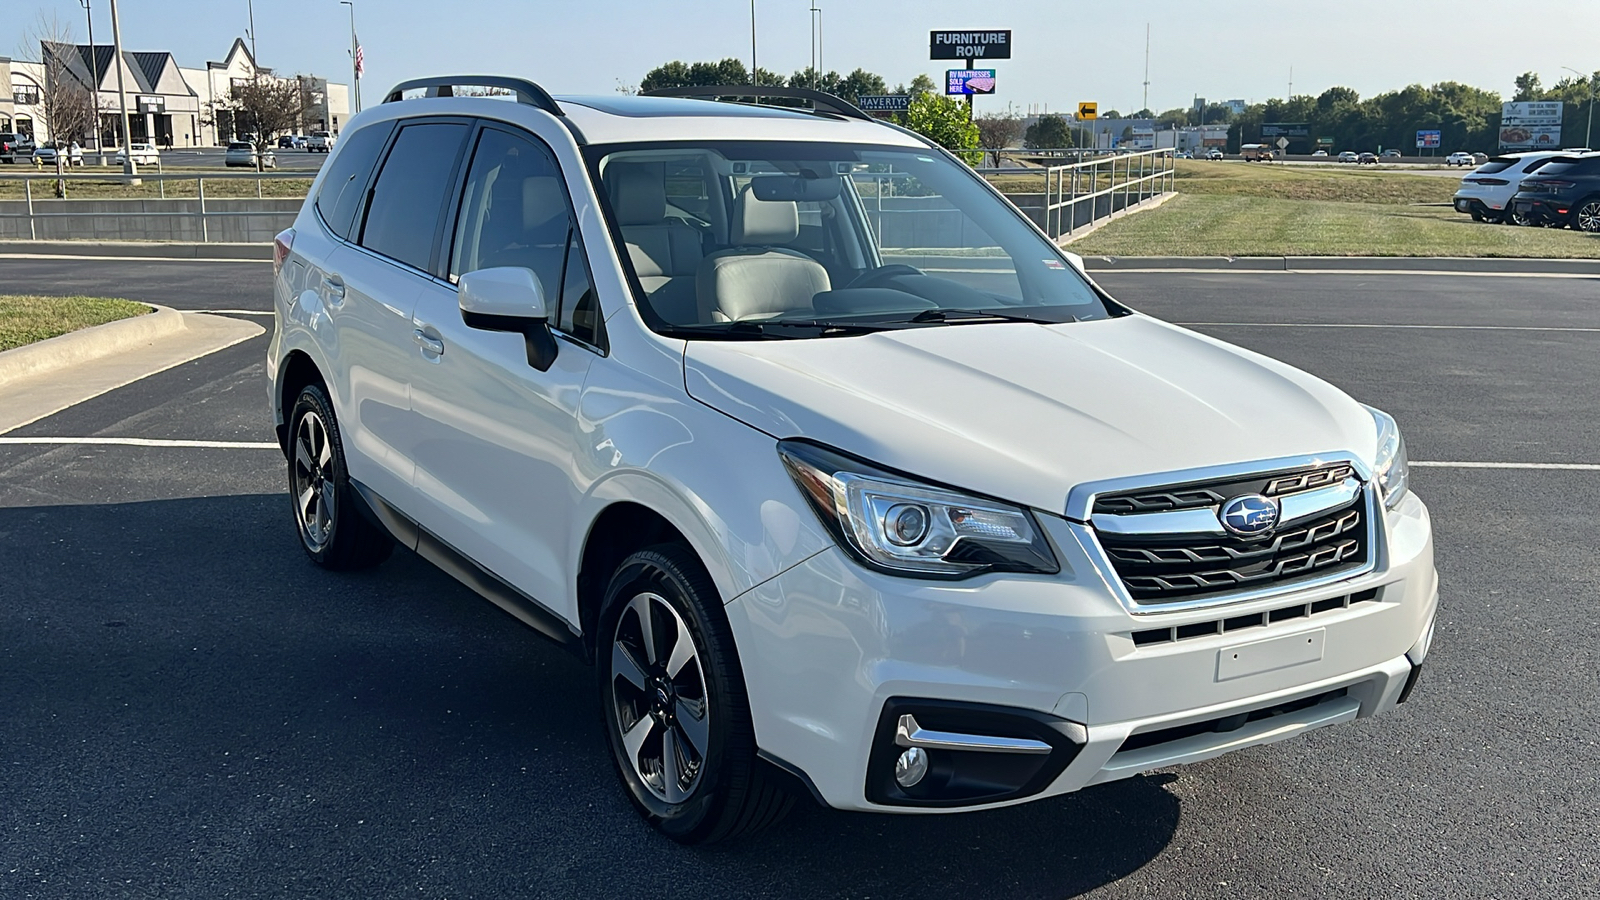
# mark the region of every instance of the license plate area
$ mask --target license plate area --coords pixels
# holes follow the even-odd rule
[[[1218,651],[1216,681],[1221,682],[1296,666],[1319,662],[1324,656],[1326,629],[1310,631],[1233,646]]]

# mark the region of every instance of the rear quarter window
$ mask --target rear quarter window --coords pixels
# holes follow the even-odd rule
[[[331,231],[342,238],[348,239],[372,170],[392,130],[390,123],[378,123],[351,134],[337,149],[317,194],[316,208]]]

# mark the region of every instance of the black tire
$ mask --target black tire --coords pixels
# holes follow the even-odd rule
[[[1479,222],[1483,222],[1485,219],[1483,212],[1475,207],[1470,210],[1470,215],[1473,220]]]
[[[758,831],[778,821],[793,806],[794,796],[775,783],[757,756],[749,706],[737,652],[717,591],[692,551],[673,543],[638,551],[622,561],[607,588],[598,625],[597,670],[602,716],[617,772],[632,802],[643,817],[671,839],[684,844],[715,843]],[[680,642],[687,636],[694,656],[672,673],[668,667],[688,651]],[[649,618],[649,631],[644,633],[640,610]]]
[[[349,482],[341,436],[331,403],[321,385],[313,384],[301,389],[289,417],[288,475],[289,493],[302,546],[314,563],[331,570],[358,570],[379,564],[391,554],[395,543],[388,533],[360,513],[360,501]]]
[[[1587,233],[1600,233],[1600,195],[1585,198],[1576,205],[1571,214],[1571,227],[1575,230]]]
[[[1503,221],[1507,224],[1523,227],[1531,227],[1535,224],[1532,219],[1527,216],[1516,213],[1512,205],[1508,201],[1503,217]]]

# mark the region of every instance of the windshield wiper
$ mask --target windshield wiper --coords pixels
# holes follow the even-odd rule
[[[1026,322],[1038,324],[1061,324],[1063,320],[1049,319],[993,310],[963,309],[930,309],[919,313],[909,319],[910,323],[934,323],[961,324],[991,322]],[[1076,321],[1076,318],[1069,315],[1065,321]]]
[[[823,337],[841,337],[914,327],[902,322],[874,322],[778,319],[767,319],[696,325],[670,326],[664,333],[677,337],[732,340],[790,340]]]

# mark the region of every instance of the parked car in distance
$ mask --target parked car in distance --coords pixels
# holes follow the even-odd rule
[[[1480,152],[1474,152],[1472,155],[1474,165],[1481,165],[1485,163],[1489,160],[1489,156],[1487,154]]]
[[[43,166],[55,166],[59,160],[64,160],[67,166],[84,166],[84,157],[82,148],[75,140],[64,147],[57,143],[49,143],[35,150],[32,157],[36,164]]]
[[[242,167],[257,168],[257,152],[253,143],[242,141],[235,141],[228,145],[225,155],[225,166],[230,167]],[[276,157],[270,149],[261,154],[261,168],[276,168]]]
[[[309,152],[329,153],[335,145],[337,138],[329,131],[315,131],[308,137],[306,148]]]
[[[1533,224],[1559,227],[1568,226],[1576,230],[1592,233],[1600,232],[1600,153],[1590,153],[1557,156],[1549,160],[1534,173],[1522,179],[1511,201],[1515,214]]]
[[[1376,164],[1379,158],[1376,154],[1369,152],[1361,152],[1356,161],[1359,164]]]
[[[1360,157],[1356,152],[1347,150],[1338,154],[1337,161],[1343,163],[1356,163]]]
[[[1240,149],[1241,157],[1246,161],[1272,161],[1274,157],[1274,152],[1268,144],[1243,144]]]
[[[591,664],[606,759],[641,817],[684,844],[722,840],[772,823],[800,796],[846,810],[934,814],[1019,804],[1385,712],[1410,698],[1431,645],[1439,593],[1428,509],[1409,489],[1405,445],[1394,419],[1311,374],[1126,308],[965,164],[925,137],[881,123],[837,97],[797,88],[749,87],[811,108],[717,102],[730,85],[557,100],[533,82],[495,77],[515,103],[463,95],[480,81],[444,77],[405,82],[354,119],[273,250],[274,314],[263,382],[286,469],[285,524],[312,562],[332,571],[375,567],[400,543]],[[1415,730],[1404,722],[1301,748],[1336,752],[1346,770],[1383,767]],[[508,694],[529,701],[573,680],[529,668],[496,672]],[[332,612],[314,643],[331,656],[345,640],[363,652],[384,636],[344,633]],[[876,203],[889,175],[916,183],[915,206]],[[1276,767],[1281,756],[1251,754],[1235,765]],[[1142,802],[1138,791],[1102,794],[1102,802]]]
[[[1398,159],[1403,157],[1402,153],[1399,149],[1393,148],[1382,151],[1381,157],[1387,159]]]
[[[1224,152],[1220,149],[1214,147],[1208,149],[1203,152],[1201,158],[1208,160],[1222,160],[1225,156]]]
[[[1326,150],[1319,149],[1310,154],[1314,158],[1324,158],[1330,156]]]
[[[1527,217],[1518,215],[1512,207],[1511,201],[1523,179],[1563,154],[1551,151],[1534,151],[1500,155],[1486,160],[1472,172],[1463,177],[1460,186],[1453,197],[1452,204],[1457,211],[1470,214],[1477,221],[1523,225],[1533,224]]]
[[[159,151],[153,144],[135,142],[130,144],[127,150],[119,149],[116,154],[115,159],[116,163],[123,164],[131,152],[133,162],[137,165],[158,165],[161,159]]]
[[[1470,153],[1462,151],[1452,153],[1446,157],[1445,164],[1448,166],[1466,166],[1474,164],[1474,155]]]
[[[283,135],[278,140],[278,149],[302,149],[306,147],[307,141],[305,137],[301,135]]]

